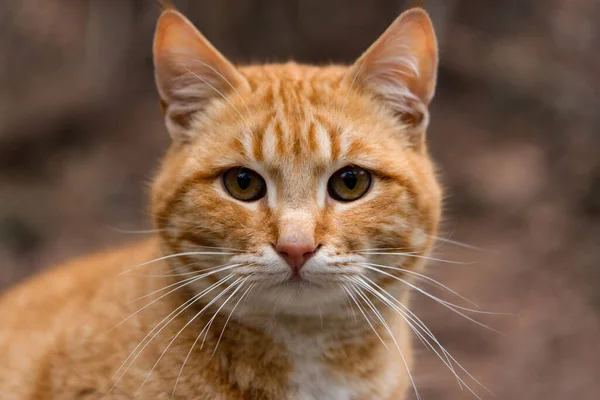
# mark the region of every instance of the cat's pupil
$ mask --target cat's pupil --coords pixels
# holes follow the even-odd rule
[[[342,173],[341,177],[345,185],[348,189],[352,190],[356,187],[357,183],[357,178],[356,173],[351,171],[347,171],[347,172]]]
[[[245,190],[249,187],[252,180],[252,176],[247,172],[243,171],[237,175],[237,182],[240,189]]]

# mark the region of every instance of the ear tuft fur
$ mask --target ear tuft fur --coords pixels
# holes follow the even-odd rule
[[[428,121],[427,108],[434,95],[437,74],[438,56],[437,43],[431,21],[427,13],[422,8],[412,8],[399,16],[368,50],[361,56],[351,68],[346,79],[356,81],[357,87],[373,95],[384,102],[392,111],[398,114],[401,121],[422,132]]]
[[[206,108],[207,104],[215,98],[223,97],[236,87],[247,86],[247,81],[236,69],[194,26],[189,20],[167,2],[157,24],[154,40],[153,50],[156,84],[161,100],[161,105],[169,132],[174,139],[188,139],[191,133],[189,129],[192,116]]]

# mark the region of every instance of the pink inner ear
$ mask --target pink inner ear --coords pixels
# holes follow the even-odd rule
[[[178,93],[181,98],[185,99],[187,93],[189,97],[197,99],[205,95],[189,90],[189,82],[193,81],[195,85],[212,86],[220,90],[227,91],[233,86],[244,85],[245,80],[228,60],[179,12],[169,9],[164,12],[159,19],[156,31],[154,45],[154,59],[156,71],[157,85],[166,102],[170,104],[169,94]],[[209,96],[216,95],[215,90],[199,90]]]
[[[350,70],[350,74],[359,74],[357,80],[361,82],[364,87],[388,101],[393,108],[403,112],[412,108],[416,99],[426,107],[433,97],[435,86],[438,60],[437,55],[437,44],[434,31],[430,20],[426,12],[421,9],[412,9],[399,16],[372,46],[364,53]]]
[[[247,85],[247,81],[225,57],[195,28],[193,24],[180,13],[173,9],[167,9],[161,15],[157,25],[153,47],[156,83],[162,101],[168,129],[173,137],[185,137],[185,130],[189,128],[190,118],[197,112],[202,110],[208,101],[218,97],[223,96],[236,87],[241,88]]]

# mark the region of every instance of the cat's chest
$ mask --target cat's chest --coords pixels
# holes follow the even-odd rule
[[[304,357],[298,356],[293,358],[294,369],[289,378],[289,386],[291,392],[289,398],[300,400],[352,400],[357,399],[360,391],[355,382],[351,384],[340,377],[336,375],[319,360],[316,360],[311,357]]]
[[[324,337],[312,336],[308,338],[300,336],[286,335],[282,338],[289,352],[288,354],[292,367],[292,371],[288,378],[290,392],[288,398],[299,400],[353,400],[362,398],[368,383],[355,376],[346,375],[329,363],[324,355],[331,349],[331,343]]]

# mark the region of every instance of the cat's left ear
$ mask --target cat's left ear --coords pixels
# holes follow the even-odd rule
[[[351,84],[353,80],[356,87],[368,91],[383,101],[407,125],[417,131],[423,132],[428,122],[427,108],[434,95],[438,62],[438,48],[433,26],[427,13],[422,8],[413,8],[401,14],[379,38],[356,62],[350,69],[346,79]]]
[[[156,84],[160,96],[167,127],[172,139],[185,142],[195,133],[189,131],[189,123],[194,114],[203,110],[214,99],[221,99],[233,90],[242,90],[249,87],[247,81],[237,70],[194,26],[190,21],[172,6],[168,2],[157,23],[153,48]]]

